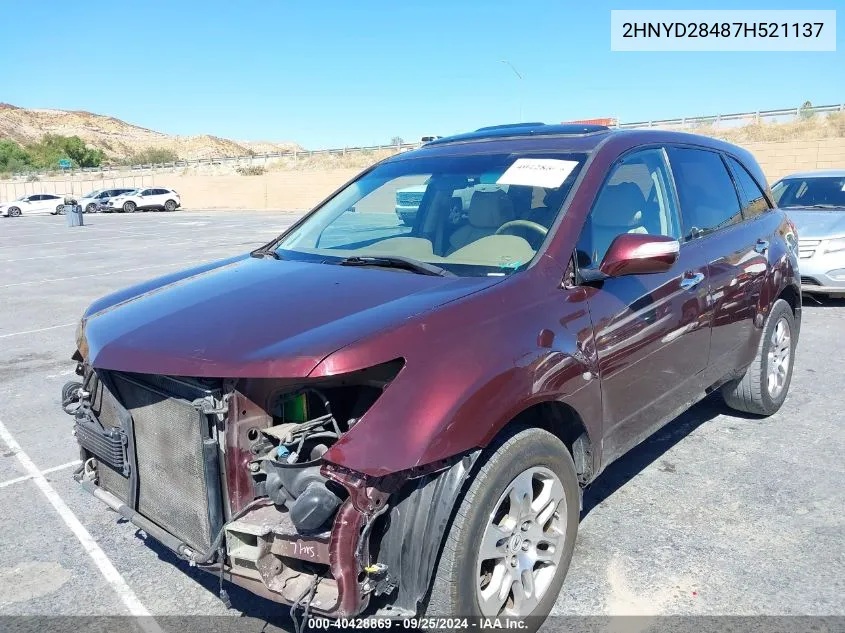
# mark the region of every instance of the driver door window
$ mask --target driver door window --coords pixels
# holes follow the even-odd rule
[[[586,221],[577,246],[578,263],[580,267],[595,268],[600,264],[610,245],[617,236],[626,233],[637,233],[667,236],[680,239],[680,222],[672,188],[665,154],[662,149],[655,148],[639,151],[627,156],[613,168],[609,177],[598,194],[591,212]]]

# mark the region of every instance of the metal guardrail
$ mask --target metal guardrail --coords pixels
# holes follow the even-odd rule
[[[173,169],[182,167],[239,163],[252,164],[261,163],[271,159],[289,158],[294,160],[329,155],[344,156],[348,154],[372,151],[394,150],[398,152],[419,147],[421,143],[395,144],[337,148],[317,150],[294,150],[282,152],[236,156],[225,156],[176,161],[171,163],[132,165],[108,165],[97,167],[72,169],[57,173],[95,173],[149,171]],[[805,114],[825,114],[845,111],[845,103],[832,105],[803,107],[761,111],[633,122],[618,122],[616,127],[622,129],[652,127],[694,127],[698,125],[711,125],[720,126],[737,122],[758,122],[766,120],[799,118]],[[56,174],[55,169],[15,174],[17,178],[52,174]]]
[[[836,105],[801,107],[787,109],[771,110],[692,117],[634,122],[617,123],[617,128],[670,127],[674,126],[687,127],[704,124],[712,124],[717,125],[736,121],[759,122],[769,119],[783,119],[800,118],[804,113],[811,114],[820,114],[845,112],[845,104],[836,104]]]

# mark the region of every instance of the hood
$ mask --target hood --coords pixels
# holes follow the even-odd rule
[[[392,270],[253,258],[245,256],[166,277],[114,294],[91,305],[84,318],[84,352],[89,363],[99,368],[131,372],[206,377],[305,377],[324,357],[368,335],[400,325],[413,316],[501,281],[502,277],[451,278],[420,275]]]
[[[796,227],[799,239],[808,238],[826,239],[845,235],[845,210],[827,210],[792,208],[784,210]]]

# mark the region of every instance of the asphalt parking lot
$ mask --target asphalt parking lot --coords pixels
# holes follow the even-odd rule
[[[845,427],[843,420],[845,370],[845,301],[807,301],[791,391],[783,410],[766,420],[735,417],[712,397],[700,403],[606,471],[588,491],[574,561],[553,613],[563,615],[845,615]],[[86,227],[68,228],[63,217],[0,218],[0,575],[0,615],[243,615],[255,619],[256,632],[265,618],[287,629],[286,609],[231,587],[233,608],[228,611],[216,596],[216,578],[188,567],[77,487],[70,477],[78,455],[69,417],[60,410],[60,388],[73,374],[74,331],[78,318],[91,300],[121,287],[194,264],[243,252],[268,241],[296,218],[293,214],[235,212],[85,216]]]

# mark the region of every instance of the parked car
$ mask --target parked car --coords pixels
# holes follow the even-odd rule
[[[95,190],[86,194],[78,200],[78,204],[82,206],[84,213],[93,213],[99,211],[101,206],[114,197],[134,191],[134,188],[113,188],[107,189]]]
[[[407,226],[413,226],[417,215],[417,211],[427,187],[425,183],[397,189],[395,195],[395,213],[402,223]],[[470,183],[463,189],[454,191],[451,203],[450,220],[451,224],[457,224],[464,220],[468,217],[468,212],[471,196],[477,191],[494,191],[499,190],[507,192],[509,186],[479,182]]]
[[[427,188],[427,184],[421,184],[402,188],[397,190],[395,194],[395,212],[400,221],[407,226],[413,226],[420,203]]]
[[[143,188],[130,191],[110,199],[103,205],[103,210],[122,211],[128,213],[132,213],[138,210],[142,211],[155,210],[174,211],[181,206],[181,199],[178,193],[170,189],[158,188]]]
[[[50,213],[54,214],[62,212],[64,204],[64,195],[50,194],[45,194],[28,194],[20,197],[11,202],[0,204],[0,216],[11,217],[15,217],[23,215],[42,214]]]
[[[81,318],[74,357],[82,381],[67,385],[63,393],[85,464],[76,475],[83,487],[181,558],[265,597],[333,617],[356,615],[546,616],[560,591],[575,547],[582,491],[605,467],[708,393],[719,391],[730,408],[763,417],[779,411],[789,389],[801,321],[801,296],[793,226],[774,202],[758,165],[747,151],[716,139],[667,131],[531,124],[444,138],[376,165],[261,249],[149,281],[95,301]],[[425,179],[426,189],[413,227],[400,226],[391,215],[396,184]],[[466,223],[449,222],[453,197],[472,188]],[[348,211],[364,198],[382,213]],[[533,617],[524,628],[537,629],[543,617]]]
[[[792,174],[778,181],[772,188],[772,192],[779,207],[787,212],[797,228],[800,250],[800,268],[803,293],[821,294],[836,297],[845,297],[845,170],[823,170]]]

